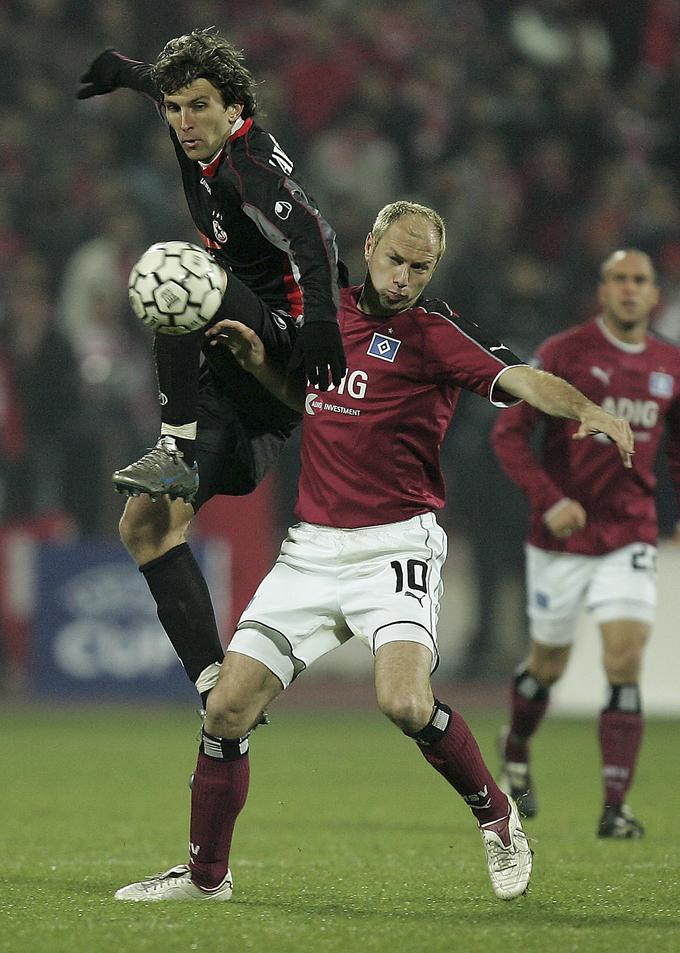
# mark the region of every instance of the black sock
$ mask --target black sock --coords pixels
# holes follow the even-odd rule
[[[203,329],[189,334],[180,335],[156,334],[154,340],[154,353],[161,404],[161,422],[173,426],[180,426],[193,423],[197,420],[198,404],[200,356],[203,339]],[[186,461],[190,466],[194,461],[194,441],[184,438],[175,438],[178,447],[182,452]]]
[[[211,664],[221,663],[224,657],[224,651],[220,642],[212,602],[206,582],[188,544],[183,543],[170,550],[162,556],[147,563],[140,567],[157,605],[158,616],[189,678],[195,683],[200,674]]]

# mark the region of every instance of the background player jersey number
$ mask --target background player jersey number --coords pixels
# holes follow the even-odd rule
[[[391,561],[390,564],[394,571],[396,576],[396,583],[395,592],[401,592],[404,588],[404,580],[406,579],[408,589],[418,592],[427,593],[427,587],[426,583],[427,573],[427,564],[421,560],[413,559],[408,559],[406,562],[406,573],[404,573],[404,568],[402,562],[398,560]]]
[[[656,572],[656,551],[650,547],[641,547],[633,551],[631,560],[633,569],[638,570]]]

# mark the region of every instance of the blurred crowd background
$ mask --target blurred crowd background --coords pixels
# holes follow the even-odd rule
[[[434,206],[449,224],[448,250],[433,281],[433,291],[528,358],[541,339],[593,314],[599,265],[614,248],[633,245],[650,253],[658,269],[663,298],[655,320],[659,331],[680,342],[680,0],[285,0],[163,0],[0,0],[0,50],[4,88],[0,110],[0,525],[65,526],[74,536],[114,538],[122,501],[110,489],[110,473],[155,442],[158,424],[150,336],[128,310],[126,284],[129,268],[149,243],[172,238],[195,239],[166,130],[151,106],[129,90],[79,103],[75,98],[79,75],[102,49],[113,46],[134,58],[152,60],[168,38],[214,23],[242,49],[260,86],[261,120],[295,159],[326,218],[333,224],[353,281],[361,281],[363,238],[380,206],[401,196]],[[465,399],[444,451],[450,501],[442,518],[451,535],[451,566],[468,568],[474,619],[460,671],[476,674],[504,661],[499,632],[522,625],[522,543],[526,514],[523,500],[499,472],[487,442],[495,410],[477,398]],[[287,454],[276,482],[280,531],[290,522],[297,462],[294,446]],[[661,511],[665,530],[675,517],[669,490],[662,474]]]

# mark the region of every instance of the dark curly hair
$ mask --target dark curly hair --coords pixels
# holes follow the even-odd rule
[[[242,117],[247,118],[255,114],[257,106],[254,78],[243,64],[243,52],[237,49],[214,28],[198,29],[188,34],[170,40],[160,53],[152,68],[154,81],[163,94],[172,94],[201,78],[208,80],[221,93],[225,106],[243,104]]]

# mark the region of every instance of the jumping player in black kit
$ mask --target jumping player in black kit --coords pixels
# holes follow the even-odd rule
[[[278,367],[295,366],[322,390],[341,381],[346,365],[337,323],[338,259],[334,232],[315,207],[314,201],[297,177],[295,165],[273,137],[254,122],[256,103],[253,78],[244,66],[241,53],[212,28],[169,40],[154,65],[134,61],[111,49],[99,54],[81,79],[80,99],[128,87],[153,99],[168,122],[190,212],[204,244],[225,272],[226,284],[223,300],[213,320],[238,319],[261,336]],[[299,414],[281,404],[240,368],[227,349],[204,348],[205,362],[199,372],[204,330],[180,336],[155,334],[154,348],[161,404],[161,434],[157,446],[136,462],[113,474],[114,486],[129,496],[121,522],[121,538],[145,576],[158,607],[159,617],[188,674],[204,699],[215,680],[223,655],[207,585],[185,539],[193,513],[215,494],[244,495],[256,488],[299,421]]]

